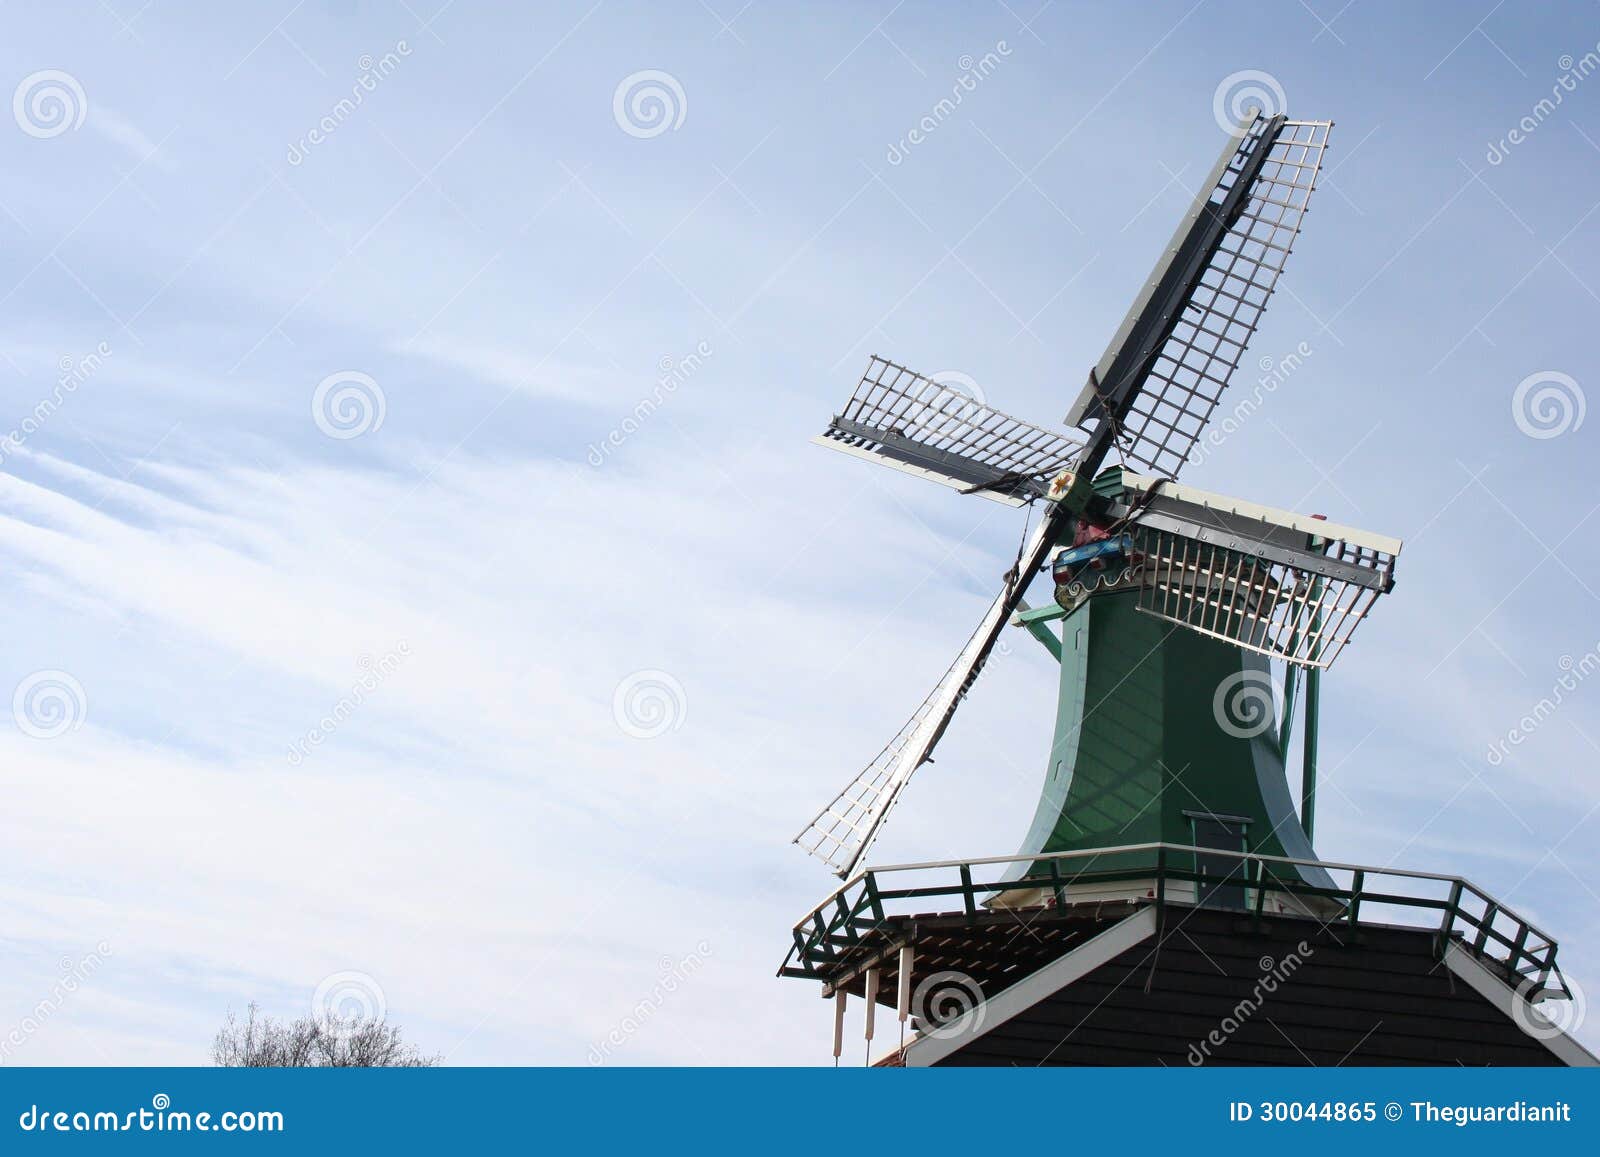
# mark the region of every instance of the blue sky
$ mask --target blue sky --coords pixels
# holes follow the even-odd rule
[[[829,1020],[808,986],[773,979],[790,925],[832,882],[786,841],[902,722],[965,638],[1017,548],[1017,514],[808,446],[872,354],[971,377],[991,404],[1048,425],[1059,421],[1222,142],[1213,98],[1236,72],[1270,73],[1295,116],[1336,121],[1323,189],[1249,359],[1312,350],[1290,381],[1184,481],[1404,537],[1399,583],[1326,682],[1318,850],[1330,859],[1462,873],[1553,931],[1572,977],[1598,992],[1600,687],[1581,682],[1499,762],[1488,751],[1600,643],[1594,427],[1557,412],[1557,433],[1515,419],[1518,384],[1543,373],[1574,407],[1593,385],[1592,336],[1600,319],[1600,80],[1585,76],[1545,112],[1535,108],[1600,40],[1596,6],[1250,4],[554,5],[173,4],[8,4],[0,77],[17,96],[0,140],[0,426],[20,431],[0,463],[1,690],[64,675],[66,723],[24,705],[0,732],[7,805],[0,1037],[58,987],[65,958],[100,960],[6,1058],[7,1063],[198,1063],[229,1006],[297,1015],[341,976],[451,1063],[583,1063],[642,1000],[652,1011],[605,1054],[611,1064],[823,1061]],[[1044,652],[1024,641],[1003,652],[876,848],[877,861],[1007,853],[1022,837],[1045,766],[1055,682]],[[646,69],[670,75],[671,128],[615,113],[618,86]],[[890,154],[985,53],[999,62],[918,145]],[[343,430],[312,402],[329,378],[354,391]],[[644,687],[641,715],[619,725],[616,694]]]

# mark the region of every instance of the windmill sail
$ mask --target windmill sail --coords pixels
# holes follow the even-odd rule
[[[1120,479],[1136,509],[1127,509],[1139,611],[1205,635],[1227,640],[1252,651],[1304,667],[1329,668],[1378,597],[1392,589],[1394,568],[1403,543],[1393,538],[1123,471]]]
[[[999,635],[1053,545],[1054,527],[1048,518],[1035,529],[1025,545],[1018,566],[944,676],[895,737],[793,841],[828,864],[842,877],[849,877],[867,851],[895,801],[916,769],[928,760],[955,711],[979,674]]]
[[[1079,453],[1083,441],[1012,417],[949,385],[873,355],[851,399],[815,443],[866,458],[947,485],[1017,506],[1044,494],[1049,479],[1067,467]]]
[[[1255,332],[1301,228],[1326,148],[1331,122],[1253,116],[1240,126],[1238,139],[1225,149],[1212,174],[1065,420],[1101,435],[1090,446],[1116,444],[1125,460],[1165,477],[1175,477],[1192,452]]]

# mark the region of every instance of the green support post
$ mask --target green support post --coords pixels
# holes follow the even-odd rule
[[[1306,701],[1301,794],[1301,826],[1309,842],[1314,837],[1315,798],[1317,787],[1317,757],[1321,669],[1313,666],[1307,669],[1305,680],[1305,695]],[[1313,614],[1311,633],[1314,640],[1311,656],[1314,660],[1319,657],[1322,620],[1319,611]],[[1319,577],[1312,583],[1311,598],[1319,601],[1323,590],[1323,580]],[[1313,539],[1313,544],[1321,546],[1321,539]]]
[[[1308,840],[1314,839],[1315,798],[1317,787],[1317,767],[1318,721],[1320,690],[1320,669],[1312,668],[1306,673],[1305,688],[1306,704],[1304,738],[1301,803],[1301,824]]]
[[[1066,612],[1058,607],[1032,608],[1024,601],[1020,601],[1018,611],[1013,617],[1012,624],[1021,626],[1048,650],[1057,662],[1063,661],[1063,646],[1061,640],[1050,624],[1065,616]]]
[[[1297,689],[1297,666],[1292,663],[1286,663],[1284,677],[1283,714],[1279,734],[1279,756],[1287,767],[1293,728],[1294,709]],[[1296,646],[1295,641],[1291,639],[1291,650]]]

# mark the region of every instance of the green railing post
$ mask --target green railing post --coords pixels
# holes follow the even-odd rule
[[[1158,925],[1164,923],[1164,908],[1166,877],[1166,869],[1165,858],[1166,848],[1164,844],[1157,848],[1156,879],[1156,902],[1158,921]]]
[[[1464,884],[1459,878],[1452,882],[1451,890],[1443,913],[1439,933],[1438,954],[1442,960],[1447,949],[1456,920],[1460,913],[1460,902]]]
[[[1357,926],[1360,901],[1364,887],[1365,871],[1358,868],[1353,875],[1351,897],[1347,912],[1348,922],[1352,927]]]
[[[839,917],[835,926],[842,931],[849,943],[854,944],[859,938],[855,932],[853,921],[854,913],[847,904],[842,893],[835,898]]]
[[[828,926],[823,917],[820,910],[813,913],[813,926],[808,945],[807,953],[820,950],[825,957],[832,958],[832,952],[828,942]]]
[[[1494,902],[1488,901],[1475,943],[1476,950],[1481,953],[1484,951],[1489,938],[1491,927],[1499,913],[1499,906]]]
[[[1058,910],[1062,910],[1066,907],[1060,872],[1059,863],[1056,859],[1052,858],[1049,862],[1053,894],[1055,903]]]
[[[963,863],[960,867],[960,875],[962,883],[962,891],[966,915],[971,916],[977,915],[970,866]]]
[[[1529,935],[1529,926],[1525,923],[1520,923],[1518,931],[1510,950],[1507,962],[1512,971],[1517,972],[1521,957],[1525,954],[1526,941]]]
[[[1253,931],[1259,931],[1266,893],[1266,872],[1264,860],[1256,859],[1256,894],[1254,908]]]
[[[1459,914],[1461,896],[1463,891],[1463,882],[1458,879],[1453,882],[1444,914],[1444,922],[1442,930],[1447,934],[1453,929],[1456,918]]]

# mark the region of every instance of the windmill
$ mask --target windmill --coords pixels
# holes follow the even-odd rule
[[[1300,231],[1332,124],[1252,113],[1240,124],[1065,419],[1071,431],[1055,431],[1006,415],[905,367],[874,356],[847,404],[816,442],[1010,505],[1042,504],[1045,510],[976,630],[924,702],[884,749],[794,841],[846,878],[856,870],[916,770],[928,761],[1003,630],[1053,551],[1058,605],[1046,615],[1067,618],[1105,595],[1171,627],[1160,634],[1156,651],[1185,648],[1176,632],[1194,632],[1214,644],[1197,650],[1234,683],[1258,716],[1271,680],[1245,654],[1315,673],[1331,665],[1377,597],[1392,588],[1398,540],[1178,485],[1176,480],[1239,366]],[[1068,731],[1084,722],[1067,710],[1061,724]],[[1122,468],[1097,475],[1113,454]],[[1272,824],[1281,827],[1281,807],[1266,810]],[[1044,615],[1027,610],[1025,625],[1037,626]]]
[[[1038,515],[999,591],[943,676],[905,725],[794,840],[846,881],[796,925],[782,975],[818,980],[835,1003],[834,1058],[840,1058],[847,996],[864,997],[869,1050],[878,1004],[898,1010],[903,1046],[883,1064],[1202,1064],[1218,1056],[1231,1063],[1596,1064],[1544,1001],[1573,996],[1548,935],[1461,877],[1331,863],[1313,852],[1319,682],[1380,596],[1392,590],[1399,540],[1178,483],[1245,355],[1303,224],[1332,124],[1250,112],[1237,127],[1067,415],[1064,430],[1028,423],[877,355],[818,443]],[[1008,623],[1033,634],[1060,663],[1057,715],[1039,806],[1016,856],[863,868],[864,858],[915,772],[928,761]],[[1296,702],[1304,702],[1302,780],[1297,814],[1286,775]],[[1055,600],[1035,609],[1024,600],[1039,571],[1050,569]],[[1248,1021],[1266,985],[1276,994],[1271,1020]],[[922,1032],[907,1045],[902,1032],[912,1015]],[[1306,982],[1287,985],[1289,963]]]

